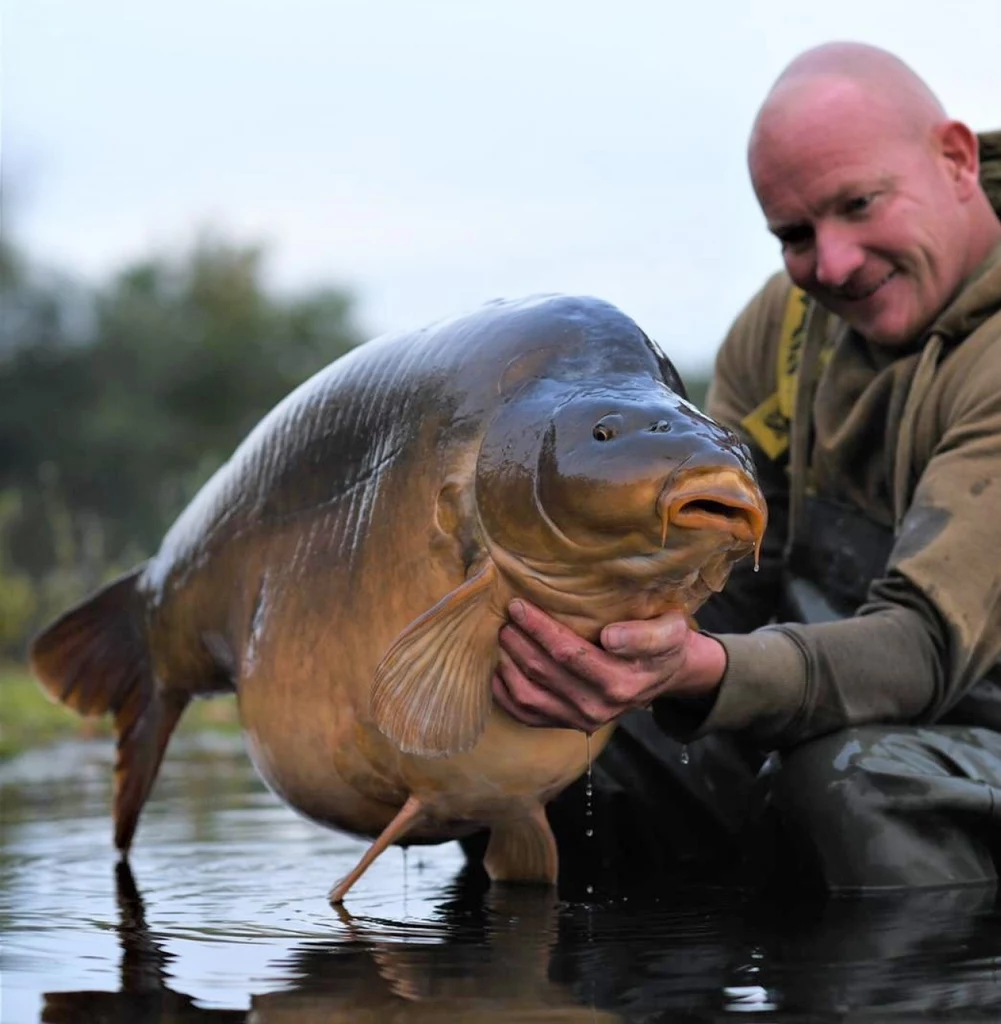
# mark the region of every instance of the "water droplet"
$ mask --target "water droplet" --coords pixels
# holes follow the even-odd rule
[[[680,756],[680,760],[683,765],[689,764],[690,758],[687,746],[683,746],[681,750]]]
[[[590,734],[586,734],[587,773],[585,789],[585,816],[588,818],[592,817],[593,783],[590,743]]]
[[[589,895],[593,894],[594,888],[593,890],[593,885],[589,884],[586,887],[586,891]]]
[[[760,570],[760,565],[756,562],[752,570],[757,574]]]
[[[585,733],[587,744],[587,772],[585,788],[585,814],[586,826],[584,832],[585,838],[590,839],[594,837],[594,829],[592,825],[593,813],[593,792],[594,794],[590,742],[590,735]],[[593,892],[593,885],[587,885],[586,890],[589,895]]]

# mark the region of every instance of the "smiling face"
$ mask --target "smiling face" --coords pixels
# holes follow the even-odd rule
[[[759,116],[748,153],[752,182],[770,229],[780,241],[786,269],[795,283],[875,345],[902,346],[916,340],[946,306],[982,256],[971,244],[968,203],[976,188],[975,140],[964,126],[931,116],[906,118],[900,108],[858,82],[831,75],[797,77],[777,87]]]

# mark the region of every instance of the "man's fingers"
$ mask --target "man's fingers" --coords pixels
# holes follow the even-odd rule
[[[511,716],[528,725],[544,727],[581,728],[582,722],[580,712],[557,694],[527,678],[503,649],[499,653],[499,658],[492,685],[495,699]]]
[[[579,684],[582,680],[601,686],[608,673],[616,668],[616,660],[599,647],[582,638],[567,627],[546,615],[528,602],[520,599],[512,602],[510,610],[516,625],[501,630],[501,642],[529,675],[540,680],[547,679],[567,685]],[[569,674],[559,680],[552,679],[551,662],[563,668]],[[520,632],[533,646],[517,643],[515,635]]]
[[[569,628],[551,618],[529,602],[518,598],[510,604],[510,613],[518,628],[559,663],[567,666],[575,675],[600,684],[618,663],[617,658],[661,658],[683,647],[689,628],[686,616],[678,611],[667,612],[653,619],[621,622],[606,626],[601,635],[601,647],[582,639]]]
[[[683,645],[689,629],[685,616],[679,612],[668,612],[654,619],[615,623],[605,627],[601,635],[602,646],[608,651],[620,657],[640,658],[645,657],[659,658],[671,654]]]
[[[551,727],[550,721],[539,713],[529,710],[520,706],[512,700],[501,675],[497,673],[494,677],[492,686],[494,701],[515,720],[530,727]]]
[[[668,680],[684,667],[690,633],[685,617],[676,611],[653,620],[614,623],[603,631],[602,642],[618,648],[611,652],[588,642],[526,601],[518,599],[509,606],[513,621],[500,629],[500,658],[494,686],[497,703],[516,719],[530,725],[581,729],[590,732],[631,708],[644,707],[663,691]]]
[[[556,697],[561,705],[599,724],[630,707],[645,706],[662,686],[664,678],[680,666],[685,655],[680,647],[656,658],[621,658],[602,651],[573,634],[568,638],[561,639],[554,651],[548,652],[516,625],[508,624],[500,630],[500,651],[509,657],[518,672],[511,685],[517,699],[522,696],[526,707],[537,691],[546,691]]]
[[[508,624],[501,628],[499,635],[500,651],[501,657],[505,656],[516,665],[520,673],[537,684],[545,686],[548,678],[552,673],[552,667],[549,657],[541,646],[529,635],[516,626]]]

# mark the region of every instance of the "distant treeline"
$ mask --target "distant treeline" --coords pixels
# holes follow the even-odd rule
[[[349,294],[340,288],[323,288],[293,298],[270,294],[263,281],[261,249],[205,239],[178,259],[155,256],[128,266],[105,283],[87,287],[58,274],[36,270],[8,246],[0,255],[0,655],[17,656],[29,631],[98,584],[154,552],[167,525],[254,424],[278,400],[309,375],[362,340]]]
[[[32,630],[101,583],[156,551],[166,527],[262,415],[300,382],[365,338],[356,322],[351,294],[336,285],[293,297],[277,295],[264,284],[262,250],[214,239],[201,241],[178,259],[151,255],[93,287],[32,265],[9,246],[0,248],[0,657],[19,657]],[[696,403],[704,398],[705,380],[686,381]]]

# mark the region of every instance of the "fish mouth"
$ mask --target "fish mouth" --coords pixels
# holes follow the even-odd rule
[[[723,469],[719,470],[694,470],[668,482],[658,499],[657,510],[661,525],[661,544],[666,547],[667,537],[672,528],[722,533],[753,550],[757,560],[767,520],[767,509],[759,489],[745,473],[737,470]]]

